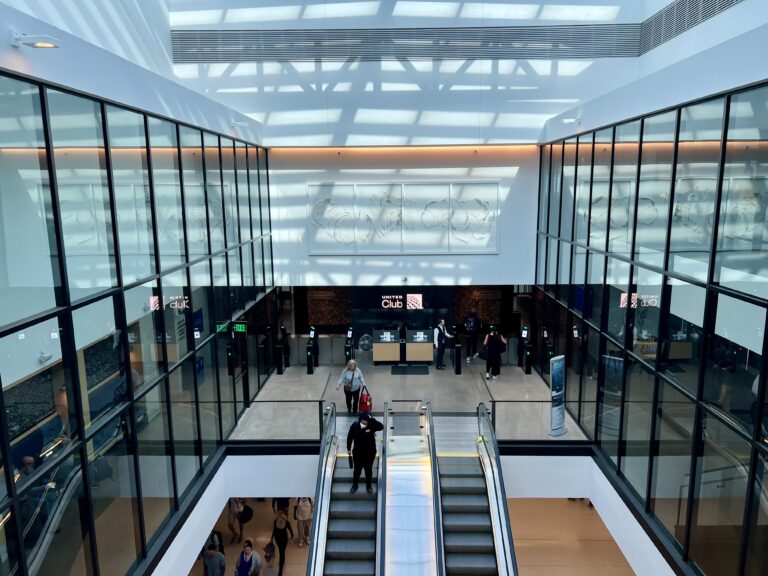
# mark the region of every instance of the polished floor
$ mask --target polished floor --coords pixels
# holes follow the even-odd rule
[[[509,499],[508,506],[520,576],[630,576],[635,574],[595,510],[588,506],[588,500],[571,501],[564,499]]]

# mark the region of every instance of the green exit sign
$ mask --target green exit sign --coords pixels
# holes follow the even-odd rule
[[[247,324],[242,322],[237,322],[235,323],[234,324],[234,332],[243,333],[247,333]]]

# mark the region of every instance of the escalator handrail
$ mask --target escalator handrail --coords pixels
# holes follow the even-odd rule
[[[325,418],[318,466],[309,554],[306,576],[321,576],[324,570],[325,552],[333,472],[335,466],[338,441],[336,434],[336,413],[335,404],[331,403]]]
[[[434,519],[436,562],[437,566],[437,576],[443,576],[445,573],[445,564],[444,541],[442,518],[442,508],[440,491],[439,472],[435,438],[434,435],[434,425],[430,402],[426,403],[427,427],[427,432],[429,439],[429,444],[432,476]]]
[[[376,576],[383,576],[385,572],[385,563],[386,561],[384,533],[386,528],[386,469],[387,441],[389,433],[388,412],[388,404],[385,403],[383,409],[381,447],[381,453],[379,457],[377,480],[377,521],[376,544],[376,559],[375,572]]]
[[[483,403],[478,405],[478,427],[480,434],[478,441],[478,451],[485,471],[490,506],[490,510],[496,550],[498,572],[500,576],[517,576],[518,572],[512,537],[510,521],[505,488],[502,478],[500,455],[496,438],[488,413]]]

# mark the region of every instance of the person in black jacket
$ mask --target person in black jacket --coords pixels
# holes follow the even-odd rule
[[[360,415],[359,420],[351,425],[347,438],[347,451],[352,455],[354,463],[353,483],[349,493],[355,493],[358,487],[361,471],[365,469],[366,483],[366,490],[369,495],[373,492],[371,483],[373,463],[377,454],[375,433],[384,429],[382,423],[371,417],[369,413],[365,412]]]

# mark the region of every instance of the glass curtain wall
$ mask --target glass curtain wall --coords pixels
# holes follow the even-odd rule
[[[768,568],[768,474],[768,397],[766,393],[768,340],[768,148],[768,87],[762,86],[702,101],[542,146],[536,277],[544,320],[572,313],[575,325],[570,350],[566,406],[588,436],[594,439],[676,554],[702,574],[764,574]],[[565,248],[572,257],[553,256]],[[543,362],[536,367],[547,378]]]
[[[273,278],[266,150],[247,143],[59,89],[0,74],[0,314],[0,475],[0,512],[4,540],[0,555],[0,574],[70,574],[119,575],[132,573],[185,497],[223,437],[228,437],[244,407],[242,393],[235,395],[225,356],[230,323],[269,295]]]

